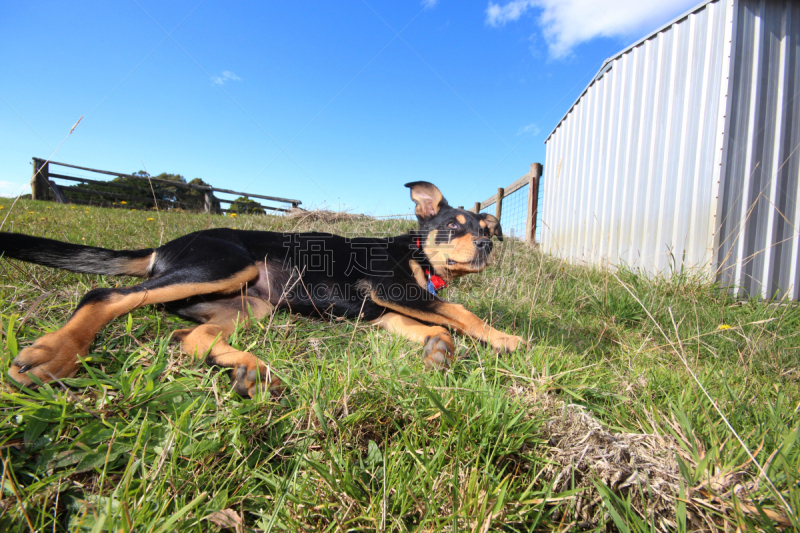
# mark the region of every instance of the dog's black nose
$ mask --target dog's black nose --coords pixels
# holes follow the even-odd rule
[[[487,238],[481,238],[477,240],[476,239],[475,244],[480,251],[487,254],[491,253],[493,244],[491,240]]]

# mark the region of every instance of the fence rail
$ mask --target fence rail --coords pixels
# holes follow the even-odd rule
[[[183,202],[168,200],[157,200],[153,197],[145,197],[128,194],[88,189],[77,189],[57,184],[52,178],[91,185],[99,185],[123,191],[142,191],[139,188],[107,181],[96,180],[50,172],[50,164],[105,175],[128,178],[145,182],[151,185],[171,187],[193,190],[202,193],[203,211],[207,213],[231,211],[239,211],[234,207],[257,208],[280,212],[288,212],[289,208],[261,204],[256,202],[248,203],[215,197],[214,192],[250,197],[291,205],[292,209],[302,204],[300,200],[241,192],[217,187],[191,184],[156,178],[139,176],[130,174],[97,169],[64,163],[49,161],[39,158],[33,158],[33,174],[31,182],[32,200],[53,200],[59,203],[75,203],[84,204],[88,202],[79,199],[67,197],[67,193],[78,193],[93,196],[129,201],[162,203],[171,206],[179,205]],[[229,209],[221,209],[221,203],[229,204]],[[197,197],[198,205],[201,197]]]
[[[499,187],[497,193],[481,202],[476,202],[471,211],[478,213],[490,213],[489,208],[494,204],[495,210],[494,215],[504,228],[504,233],[515,236],[519,228],[524,234],[524,240],[532,246],[536,244],[537,219],[539,210],[540,184],[542,173],[542,165],[538,163],[532,163],[530,171],[506,187]]]

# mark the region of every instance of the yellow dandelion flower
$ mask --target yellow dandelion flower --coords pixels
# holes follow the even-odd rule
[[[43,218],[40,218],[40,221],[45,221],[45,220],[44,216]]]
[[[153,221],[154,219],[153,217],[149,217],[145,220],[149,221]]]
[[[71,209],[76,209],[76,207],[74,206],[70,206]]]
[[[36,214],[32,211],[29,211],[28,214]]]
[[[231,212],[230,217],[233,218],[237,217],[237,213],[232,213]]]
[[[50,208],[51,207],[47,207],[45,208],[49,210]],[[0,206],[1,209],[3,207],[1,206]]]
[[[134,208],[132,209],[130,210],[132,211],[136,211],[136,209]]]
[[[721,324],[718,329],[721,330],[725,330],[732,329],[732,326],[725,324]]]
[[[4,206],[2,205],[0,205],[0,209],[4,209]]]
[[[121,205],[125,205],[128,203],[125,201],[121,201],[120,203]]]

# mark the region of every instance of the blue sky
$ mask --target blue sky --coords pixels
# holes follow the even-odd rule
[[[438,185],[452,205],[471,205],[525,174],[532,162],[545,162],[545,139],[606,58],[693,6],[695,0],[502,0],[498,2],[445,0],[233,3],[216,0],[169,1],[125,0],[117,2],[2,2],[0,10],[0,195],[17,195],[30,180],[32,156],[56,161],[122,172],[179,173],[190,179],[199,177],[216,186],[302,200],[303,205],[378,215],[412,212],[405,182],[425,179]],[[70,136],[69,130],[82,115],[83,119]]]

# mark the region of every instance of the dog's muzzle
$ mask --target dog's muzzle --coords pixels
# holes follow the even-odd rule
[[[493,245],[491,239],[485,238],[481,238],[475,241],[475,245],[480,252],[488,256],[491,253]]]

